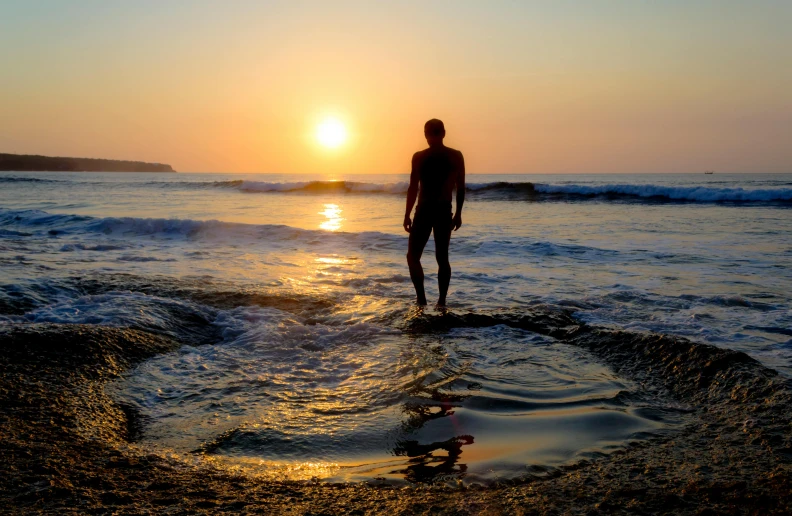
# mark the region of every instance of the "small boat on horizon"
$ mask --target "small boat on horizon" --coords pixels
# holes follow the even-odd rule
[[[714,171],[705,171],[704,174],[714,174]]]

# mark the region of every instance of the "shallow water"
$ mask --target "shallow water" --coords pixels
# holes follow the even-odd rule
[[[244,309],[234,315],[246,319],[246,329],[225,345],[190,348],[149,361],[119,387],[121,399],[140,403],[154,423],[146,429],[146,437],[181,453],[200,449],[277,477],[289,468],[301,468],[301,472],[289,471],[291,477],[310,479],[318,468],[333,480],[350,480],[376,477],[420,480],[465,475],[468,480],[489,480],[506,475],[525,473],[527,464],[557,465],[619,444],[641,432],[658,431],[666,427],[651,416],[659,413],[653,405],[630,399],[631,386],[575,348],[527,332],[500,327],[452,332],[442,337],[407,337],[368,323],[338,327],[298,325],[270,309]],[[190,412],[181,407],[189,400]],[[418,457],[417,464],[405,459]]]
[[[652,397],[592,359],[584,351],[530,332],[501,326],[417,335],[403,332],[403,322],[415,316],[405,262],[406,236],[401,227],[404,176],[351,177],[346,184],[310,182],[329,178],[184,174],[128,174],[4,173],[0,175],[0,320],[75,322],[132,326],[167,334],[186,344],[180,351],[147,361],[112,388],[119,400],[136,407],[142,415],[142,443],[183,453],[198,452],[267,476],[295,478],[485,481],[528,474],[536,467],[560,465],[679,427],[685,408]],[[452,238],[452,311],[520,311],[532,307],[567,307],[580,320],[599,325],[679,335],[744,352],[788,376],[792,349],[791,175],[714,176],[472,176],[463,228]],[[431,241],[424,256],[429,296],[436,296]]]

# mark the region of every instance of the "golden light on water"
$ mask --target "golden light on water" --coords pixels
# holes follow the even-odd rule
[[[348,258],[333,256],[320,256],[315,259],[315,262],[328,265],[344,265],[353,263],[358,259],[354,258]]]
[[[340,229],[344,220],[341,216],[342,210],[337,204],[324,204],[324,210],[319,212],[319,214],[325,216],[327,220],[324,221],[319,224],[320,229],[328,231],[336,231]]]
[[[345,126],[339,119],[332,117],[328,117],[321,121],[316,128],[316,139],[324,147],[333,149],[338,147],[345,143],[347,139],[347,131]]]
[[[243,457],[236,459],[232,464],[212,457],[207,457],[207,461],[214,463],[217,467],[223,467],[230,473],[243,474],[263,480],[276,481],[305,481],[328,478],[337,475],[343,465],[333,462],[310,461],[300,462],[286,462],[263,460]]]

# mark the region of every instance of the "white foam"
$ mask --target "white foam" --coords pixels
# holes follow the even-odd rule
[[[272,182],[246,181],[242,181],[241,184],[237,185],[237,188],[243,191],[256,192],[285,192],[303,189],[310,182],[286,182],[282,183]]]
[[[331,192],[364,193],[376,193],[397,194],[407,192],[408,184],[404,182],[390,183],[373,183],[346,181],[317,181],[295,182],[272,182],[250,181],[245,180],[235,186],[241,191],[250,192],[311,192],[320,193]]]
[[[564,185],[534,184],[534,190],[539,193],[593,196],[609,195],[624,196],[631,196],[639,198],[663,198],[671,200],[703,202],[755,202],[792,201],[792,188],[772,189],[716,188],[697,186],[692,187],[630,184],[609,184],[592,186],[584,185]]]
[[[172,324],[173,313],[184,312],[204,312],[205,309],[190,302],[176,299],[168,299],[134,292],[114,291],[103,294],[88,295],[71,298],[64,298],[59,301],[41,307],[24,314],[24,320],[38,323],[93,324],[116,326],[134,326],[157,329],[169,328]]]

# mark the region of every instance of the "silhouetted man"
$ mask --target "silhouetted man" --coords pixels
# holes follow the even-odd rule
[[[465,171],[462,153],[442,144],[445,133],[443,122],[435,118],[425,123],[424,132],[429,148],[415,153],[412,159],[412,167],[404,221],[404,229],[410,233],[407,257],[411,278],[416,291],[418,304],[423,305],[427,304],[424,286],[424,275],[420,260],[429,236],[433,231],[438,265],[439,294],[438,306],[444,306],[450,281],[451,271],[448,255],[451,231],[459,229],[462,224],[461,213],[465,195]],[[452,217],[452,194],[456,188],[456,211]],[[409,219],[417,198],[418,202],[414,220]]]

